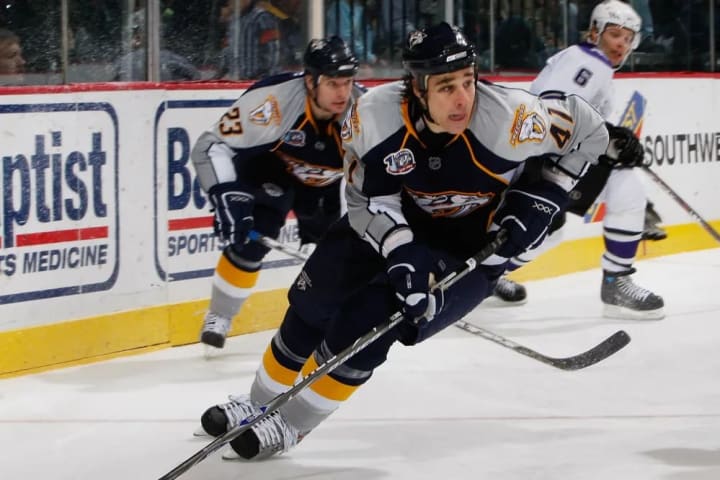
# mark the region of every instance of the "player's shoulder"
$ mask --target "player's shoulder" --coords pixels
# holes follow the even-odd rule
[[[357,103],[361,111],[371,109],[376,109],[380,105],[386,104],[399,105],[402,99],[404,86],[402,81],[397,81],[395,82],[391,82],[374,87],[370,89],[361,97]]]
[[[285,73],[266,78],[251,85],[238,100],[235,105],[240,108],[240,113],[249,123],[262,126],[279,125],[288,121],[292,123],[298,116],[304,113],[305,109],[306,90],[302,73]]]
[[[562,58],[565,62],[572,63],[582,63],[592,65],[595,71],[603,71],[608,72],[612,75],[614,71],[612,64],[606,55],[596,45],[586,42],[569,47],[562,52],[564,54]]]
[[[403,101],[403,82],[391,82],[373,88],[356,100],[357,118],[363,125],[363,130],[370,132],[381,132],[391,128],[395,130],[394,126],[403,124],[401,113],[400,106]]]
[[[485,80],[480,80],[477,85],[477,90],[479,111],[483,111],[487,114],[496,116],[500,119],[512,112],[521,104],[533,104],[538,101],[538,97],[527,90],[521,87],[496,84]]]
[[[539,97],[521,88],[511,87],[480,81],[478,85],[478,96],[476,109],[469,125],[469,129],[475,138],[493,153],[505,159],[515,161],[523,161],[527,156],[527,149],[518,147],[522,145],[534,144],[542,141],[547,132],[547,124],[546,115],[543,108],[539,105],[541,101]]]
[[[342,137],[345,142],[357,142],[360,137],[370,145],[381,141],[404,124],[401,109],[403,101],[403,82],[392,82],[371,88],[368,92],[356,99],[343,124]]]

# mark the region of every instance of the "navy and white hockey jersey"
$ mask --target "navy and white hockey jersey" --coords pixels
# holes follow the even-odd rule
[[[359,99],[345,120],[342,131],[346,168],[346,197],[350,222],[359,235],[385,255],[396,245],[409,241],[407,225],[417,234],[418,229],[448,228],[447,235],[452,235],[452,225],[470,218],[479,234],[485,233],[500,196],[519,172],[519,167],[530,157],[550,155],[562,169],[547,168],[543,175],[569,191],[573,181],[560,170],[578,176],[607,149],[608,135],[602,117],[587,102],[576,96],[541,99],[523,90],[507,88],[478,81],[476,102],[469,125],[461,134],[440,136],[428,132],[419,114],[410,114],[408,101],[403,98],[403,82],[396,82],[375,88]],[[397,234],[405,237],[388,241]]]
[[[288,171],[300,184],[310,187],[324,187],[339,181],[342,177],[343,152],[340,131],[343,115],[329,121],[318,121],[313,117],[310,100],[307,96],[303,75],[299,73],[277,75],[254,84],[234,103],[211,129],[200,136],[193,149],[192,159],[198,173],[202,188],[206,191],[215,184],[242,180],[237,177],[236,165],[255,160],[262,161],[261,155],[270,152],[282,160]],[[357,84],[353,89],[350,104],[364,92]]]

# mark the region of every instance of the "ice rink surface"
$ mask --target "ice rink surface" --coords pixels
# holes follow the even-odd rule
[[[633,340],[623,351],[588,369],[565,373],[453,327],[413,348],[397,346],[368,383],[290,453],[262,463],[227,462],[215,453],[179,478],[183,479],[344,480],[720,480],[720,248],[638,262],[636,282],[665,296],[667,317],[660,321],[615,321],[601,318],[599,270],[528,283],[529,303],[513,308],[481,306],[467,320],[551,356],[566,356],[584,351],[618,329],[627,330]],[[0,381],[0,479],[65,480],[124,480],[157,479],[209,442],[191,437],[201,413],[212,404],[225,401],[226,394],[246,392],[272,331],[232,338],[221,355],[205,361],[199,344]]]

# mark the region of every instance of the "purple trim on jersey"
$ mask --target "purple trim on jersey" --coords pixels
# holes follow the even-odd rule
[[[583,42],[577,45],[583,51],[589,55],[594,57],[600,60],[612,68],[613,67],[611,63],[607,57],[599,50],[597,46],[592,44],[588,42]]]

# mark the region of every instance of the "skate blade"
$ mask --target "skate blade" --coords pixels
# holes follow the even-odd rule
[[[201,426],[193,432],[193,437],[208,438],[213,437],[207,433],[203,428],[202,426]]]
[[[214,358],[218,358],[221,354],[223,349],[222,348],[218,348],[205,344],[203,344],[203,356],[206,360],[210,360]]]
[[[505,308],[508,307],[515,307],[524,305],[528,302],[527,298],[517,301],[507,301],[495,295],[491,295],[484,300],[480,305],[483,306],[496,308],[495,307]]]
[[[655,310],[641,311],[634,310],[614,305],[604,305],[603,316],[607,318],[627,320],[662,320],[665,316],[664,309],[660,308]]]
[[[247,461],[246,459],[238,455],[232,448],[232,447],[227,446],[222,452],[221,457],[223,460],[230,461]]]

